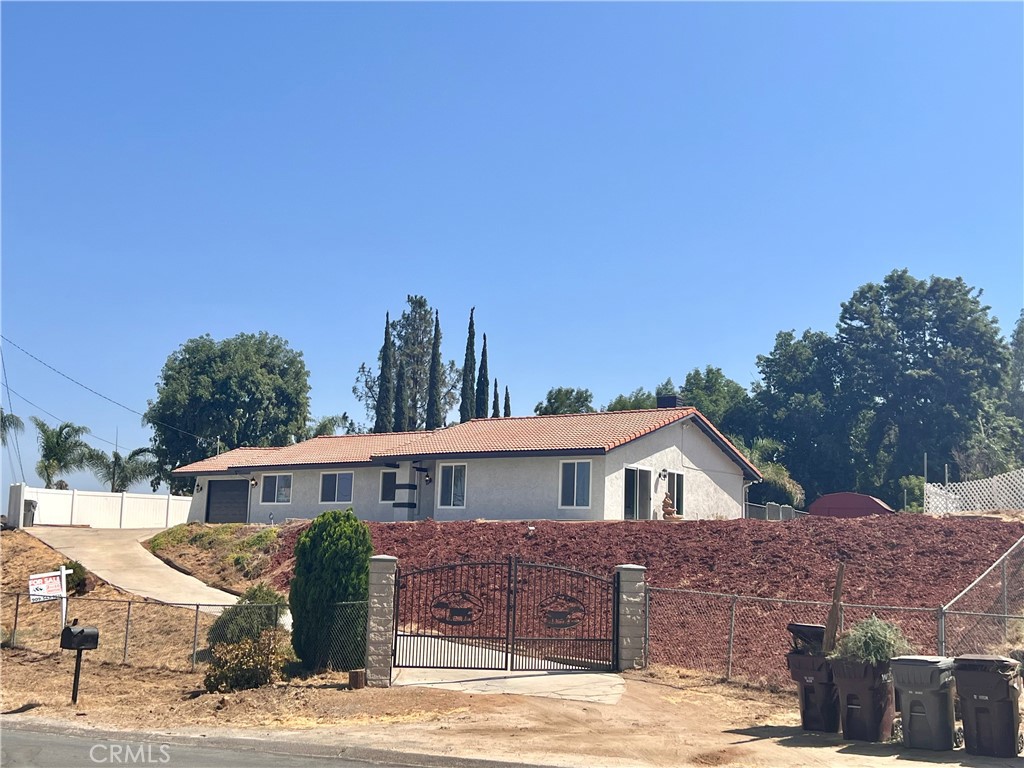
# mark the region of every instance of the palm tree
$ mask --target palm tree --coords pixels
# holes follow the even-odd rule
[[[40,458],[36,466],[36,472],[44,481],[46,489],[53,488],[58,476],[84,469],[93,450],[82,440],[83,436],[91,432],[87,427],[76,425],[70,422],[64,422],[52,429],[45,421],[33,416],[31,420],[37,429],[40,454]]]
[[[730,435],[729,440],[758,468],[764,478],[762,483],[751,486],[748,498],[751,503],[762,504],[769,502],[787,504],[800,508],[806,499],[803,487],[791,477],[789,471],[780,461],[784,448],[783,444],[771,438],[756,437],[749,446],[740,438]]]
[[[5,412],[0,407],[0,440],[2,440],[2,445],[7,445],[8,434],[20,433],[24,431],[24,422],[14,414]]]
[[[111,493],[125,493],[132,485],[155,478],[159,470],[151,448],[137,448],[124,457],[116,450],[109,457],[105,452],[95,449],[90,449],[87,459],[87,466],[100,481],[110,486]]]

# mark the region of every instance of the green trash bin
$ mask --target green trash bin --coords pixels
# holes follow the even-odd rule
[[[892,677],[888,663],[876,665],[862,662],[834,659],[831,663],[834,681],[838,689],[844,739],[872,742],[884,742],[890,740],[895,716],[895,704]]]
[[[793,649],[787,656],[787,663],[792,678],[798,685],[802,726],[804,730],[828,733],[836,733],[840,728],[840,717],[838,693],[833,681],[831,667],[821,648],[825,629],[824,625],[815,625],[791,623],[786,627],[793,636]]]
[[[963,717],[965,746],[968,753],[974,755],[1001,757],[1015,757],[1024,746],[1020,733],[1019,701],[1021,693],[1020,665],[1016,660],[1001,656],[979,655],[962,655],[954,659],[954,675]]]
[[[954,659],[945,657],[929,656],[902,656],[891,659],[891,668],[902,717],[903,742],[906,747],[933,750],[950,750],[959,745],[961,737],[956,725],[955,712],[955,684],[953,674]]]

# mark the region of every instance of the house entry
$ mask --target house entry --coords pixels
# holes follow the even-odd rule
[[[394,667],[500,670],[615,669],[617,648],[616,631],[617,580],[556,566],[522,563],[513,558],[503,562],[462,563],[397,573]]]
[[[624,520],[646,520],[651,519],[651,471],[646,469],[625,467],[625,476]]]

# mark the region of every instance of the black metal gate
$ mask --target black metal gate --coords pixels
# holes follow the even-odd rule
[[[398,573],[396,579],[394,666],[409,667],[501,670],[616,669],[618,580],[557,566],[523,563],[511,558],[504,562],[461,563]]]

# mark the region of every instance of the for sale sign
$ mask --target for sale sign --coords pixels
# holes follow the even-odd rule
[[[30,601],[34,603],[58,599],[66,596],[64,584],[65,575],[63,567],[61,571],[29,575],[29,587]]]

